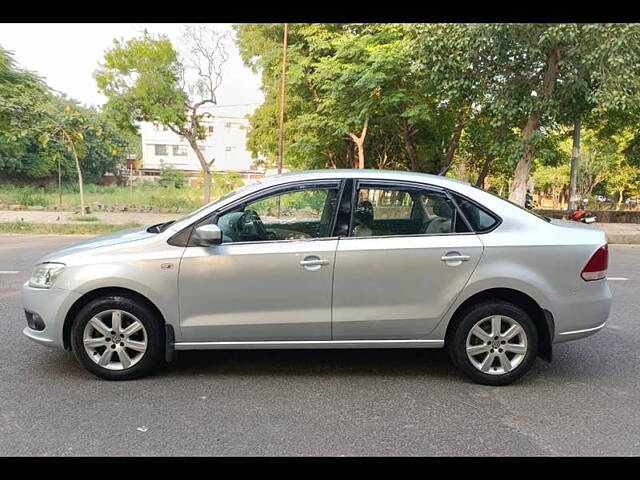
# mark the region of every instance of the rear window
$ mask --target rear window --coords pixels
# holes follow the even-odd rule
[[[478,205],[463,197],[453,192],[450,192],[453,197],[474,231],[479,233],[486,232],[494,228],[498,224],[499,220],[496,216]]]
[[[521,210],[549,223],[551,222],[551,219],[548,217],[537,213],[532,210],[526,208],[513,202],[508,199],[489,191],[483,190],[482,191],[490,194],[491,195],[511,204],[512,205],[517,207]],[[474,188],[478,188],[475,185]]]

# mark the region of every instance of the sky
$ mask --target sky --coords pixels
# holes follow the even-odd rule
[[[49,86],[60,92],[87,105],[101,106],[107,99],[98,92],[93,75],[106,50],[112,46],[114,38],[127,39],[136,36],[145,28],[152,34],[164,33],[177,48],[182,24],[103,23],[97,24],[85,23],[57,24],[12,24],[0,23],[0,46],[14,53],[14,58],[22,67],[35,72],[45,79]],[[255,104],[246,107],[251,109],[262,102],[263,96],[260,90],[260,77],[244,66],[234,43],[229,43],[229,59],[226,64],[222,83],[217,92],[218,105]],[[207,24],[218,30],[224,30],[232,34],[231,24]]]

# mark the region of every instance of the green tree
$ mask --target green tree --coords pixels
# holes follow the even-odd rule
[[[211,196],[211,167],[215,159],[206,159],[199,142],[207,136],[201,120],[211,115],[206,111],[206,106],[217,104],[216,92],[222,81],[222,66],[228,58],[225,45],[225,36],[203,26],[185,26],[182,39],[185,49],[181,59],[174,49],[169,39],[163,36],[154,37],[145,31],[141,37],[123,41],[114,40],[114,47],[105,53],[104,62],[95,75],[98,86],[108,99],[105,109],[123,126],[135,131],[135,123],[141,121],[158,122],[185,138],[198,158],[204,177],[204,202],[209,203]]]
[[[538,143],[544,138],[543,130],[551,129],[562,123],[578,123],[591,111],[629,110],[637,105],[640,82],[640,67],[638,53],[640,49],[640,27],[636,24],[491,24],[474,26],[472,30],[479,40],[473,45],[478,54],[479,75],[487,77],[487,93],[492,97],[491,108],[502,112],[502,120],[508,124],[521,126],[522,152],[515,169],[510,199],[523,205],[528,176]]]

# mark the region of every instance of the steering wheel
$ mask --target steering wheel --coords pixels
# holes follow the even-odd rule
[[[268,237],[268,233],[256,210],[245,210],[238,219],[236,224],[237,226],[237,231],[247,240],[266,240]]]

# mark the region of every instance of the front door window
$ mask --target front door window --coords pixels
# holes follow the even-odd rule
[[[249,202],[221,215],[217,222],[223,233],[223,243],[250,242],[323,238],[330,237],[332,229],[339,189],[335,187],[318,188],[299,189],[271,195]]]

